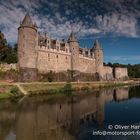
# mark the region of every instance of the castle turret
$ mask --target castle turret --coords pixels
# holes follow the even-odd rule
[[[68,42],[70,47],[71,55],[71,70],[78,71],[79,71],[79,46],[78,42],[75,37],[74,32],[72,31],[68,40]]]
[[[37,68],[36,64],[37,60],[37,53],[36,49],[37,43],[37,27],[35,23],[34,25],[31,19],[29,13],[27,13],[20,25],[20,27],[18,29],[18,63],[20,74],[20,80],[23,81],[34,81],[36,79],[37,73]]]
[[[93,51],[96,63],[96,73],[100,74],[99,75],[99,77],[100,79],[102,74],[103,68],[103,53],[102,48],[101,48],[99,43],[98,40],[96,40],[92,49],[92,51]]]

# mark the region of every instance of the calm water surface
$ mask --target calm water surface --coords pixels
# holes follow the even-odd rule
[[[140,128],[134,129],[130,128],[130,126],[140,126],[140,87],[138,86],[136,87],[128,87],[113,89],[109,89],[98,91],[91,93],[83,93],[79,96],[76,95],[67,97],[58,97],[42,96],[28,97],[24,98],[17,102],[5,101],[0,101],[0,140],[140,140]],[[92,132],[102,132],[104,131],[109,132],[117,131],[126,132],[138,131],[136,136],[132,132],[130,136],[125,136],[121,135],[117,136],[110,135],[106,136],[98,135]],[[125,125],[129,129],[122,129]],[[111,126],[111,128],[108,127]]]

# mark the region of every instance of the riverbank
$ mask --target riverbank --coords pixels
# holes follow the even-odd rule
[[[3,99],[12,98],[16,98],[23,95],[23,94],[19,88],[14,84],[2,83],[0,83],[0,100]]]
[[[136,81],[130,80],[128,81],[105,81],[87,82],[73,82],[69,83],[63,82],[41,82],[23,83],[13,83],[1,82],[0,85],[0,99],[13,97],[17,97],[23,95],[23,96],[26,95],[45,94],[49,94],[62,93],[69,93],[73,91],[83,91],[94,90],[98,90],[104,88],[109,88],[121,86],[130,85],[139,85],[140,83],[140,81]]]

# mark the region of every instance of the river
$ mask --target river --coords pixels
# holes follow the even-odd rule
[[[90,92],[76,94],[69,96],[59,96],[53,97],[45,95],[39,96],[25,97],[18,101],[14,101],[8,100],[0,101],[0,140],[139,140],[140,138],[140,85],[135,87],[122,87],[111,89],[103,89],[99,91]]]

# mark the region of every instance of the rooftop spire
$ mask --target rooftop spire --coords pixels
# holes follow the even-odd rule
[[[29,14],[30,13],[26,13],[26,14],[22,22],[21,21],[21,26],[29,26],[29,27],[33,26],[33,23],[31,18]]]
[[[93,48],[95,50],[101,50],[103,48],[101,48],[98,40],[96,38]]]
[[[76,38],[73,31],[72,31],[68,40],[70,43],[70,41],[75,42],[77,42]]]

